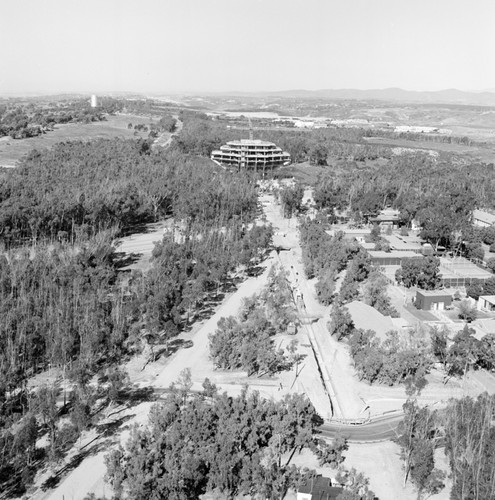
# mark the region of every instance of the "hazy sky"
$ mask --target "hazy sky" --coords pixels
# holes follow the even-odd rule
[[[437,90],[447,88],[466,90],[495,89],[495,0],[0,0],[0,93],[79,91],[139,91],[143,92],[316,89],[400,87],[413,90]]]

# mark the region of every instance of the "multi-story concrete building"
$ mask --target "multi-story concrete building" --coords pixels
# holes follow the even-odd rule
[[[280,166],[290,164],[290,157],[289,153],[283,151],[273,143],[260,140],[246,140],[242,139],[229,142],[218,150],[213,151],[210,158],[218,164],[225,166],[235,167],[240,170],[243,169],[252,169],[255,171],[262,170],[264,174],[267,167],[271,169]]]

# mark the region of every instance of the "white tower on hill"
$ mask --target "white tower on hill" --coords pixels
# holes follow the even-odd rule
[[[98,102],[97,97],[96,95],[92,95],[91,98],[91,106],[92,108],[96,108],[98,106]]]

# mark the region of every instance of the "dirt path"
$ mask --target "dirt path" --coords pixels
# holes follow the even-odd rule
[[[258,390],[263,397],[279,400],[287,393],[306,393],[323,417],[328,418],[330,410],[328,400],[321,385],[314,382],[318,379],[317,368],[306,336],[303,332],[295,336],[299,343],[299,353],[305,357],[299,366],[276,377],[248,378],[245,372],[227,372],[216,370],[209,358],[208,336],[215,331],[218,320],[222,317],[236,314],[244,298],[260,291],[266,285],[269,268],[279,262],[275,252],[263,263],[264,271],[257,277],[249,278],[239,285],[238,289],[227,297],[210,318],[197,324],[192,331],[180,334],[181,338],[192,340],[193,346],[187,349],[181,349],[171,356],[150,364],[142,371],[143,358],[135,358],[127,367],[133,381],[143,387],[167,388],[173,382],[177,380],[183,369],[190,368],[194,389],[201,389],[202,382],[206,376],[222,390],[231,395],[238,395],[245,384],[249,384],[249,390]],[[134,424],[142,425],[146,423],[151,403],[142,403],[119,414],[118,418],[123,418],[126,422],[110,440],[102,439],[93,443],[93,453],[84,458],[78,466],[64,478],[56,488],[45,493],[39,492],[31,498],[38,500],[59,500],[66,499],[81,500],[90,492],[100,495],[111,495],[111,489],[104,481],[105,468],[104,457],[110,448],[118,443],[124,444],[128,438],[130,426]],[[158,224],[155,229],[143,235],[134,235],[123,240],[119,251],[137,252],[148,255],[153,247],[153,242],[163,228]],[[283,335],[275,339],[277,347],[285,347],[294,337]]]
[[[171,224],[171,221],[161,221],[159,222],[147,224],[144,232],[133,234],[119,239],[116,245],[116,251],[125,253],[129,256],[133,255],[136,256],[137,260],[126,268],[131,269],[137,269],[146,270],[149,266],[150,260],[155,243],[161,241],[163,237],[163,230]]]
[[[269,381],[271,385],[256,384],[257,380],[249,379],[242,373],[237,374],[230,372],[215,372],[212,364],[208,357],[208,335],[215,330],[218,320],[223,316],[231,315],[236,313],[244,297],[250,296],[258,291],[266,284],[268,272],[268,265],[264,272],[258,277],[248,279],[239,286],[238,290],[223,302],[212,317],[200,325],[196,332],[183,334],[183,337],[193,339],[193,344],[192,348],[179,350],[171,357],[150,365],[144,377],[139,380],[139,385],[144,387],[151,386],[159,388],[168,388],[171,383],[177,380],[182,370],[190,367],[194,384],[193,389],[201,389],[201,384],[206,375],[222,389],[233,395],[239,394],[244,383],[249,382],[252,389],[258,389],[264,397],[271,397],[272,393],[276,393],[276,381]],[[82,500],[88,493],[93,492],[98,495],[109,494],[111,489],[103,480],[105,472],[103,458],[111,446],[108,442],[105,449],[85,458],[78,467],[67,476],[56,489],[46,494],[42,494],[32,497],[37,500],[60,500],[64,499]],[[146,424],[150,403],[142,403],[119,416],[132,416],[121,431],[112,440],[114,444],[120,443],[124,444],[129,436],[129,426],[133,424]],[[267,261],[267,265],[273,262],[273,257]]]
[[[326,325],[330,317],[329,312],[330,308],[322,305],[317,301],[314,286],[314,280],[307,280],[304,273],[297,221],[293,219],[285,219],[281,216],[279,207],[271,202],[268,196],[262,199],[265,203],[265,210],[268,220],[277,228],[274,240],[274,244],[291,250],[280,252],[280,261],[290,273],[289,278],[293,287],[298,288],[302,295],[308,317],[319,320],[307,327],[309,335],[314,336],[314,342],[323,365],[324,376],[329,379],[329,391],[334,400],[334,416],[339,418],[352,417],[360,418],[364,416],[361,412],[365,406],[362,400],[353,392],[351,383],[353,376],[348,358],[342,348],[328,333]],[[309,195],[305,192],[306,200]]]
[[[175,131],[171,133],[169,132],[164,132],[157,138],[155,140],[152,147],[160,147],[165,148],[169,147],[175,135],[179,134],[183,126],[183,121],[179,120],[177,115],[173,117],[176,119],[176,127]]]

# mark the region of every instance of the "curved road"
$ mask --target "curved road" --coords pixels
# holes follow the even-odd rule
[[[332,438],[339,434],[351,442],[370,442],[390,440],[396,437],[398,425],[403,420],[403,413],[398,414],[388,415],[379,417],[367,423],[352,425],[326,421],[319,429],[322,436]]]
[[[398,425],[403,419],[403,413],[392,413],[394,414],[383,415],[375,418],[366,423],[350,424],[334,421],[330,421],[326,420],[318,429],[321,435],[328,438],[333,438],[339,435],[344,437],[351,442],[372,442],[390,440],[396,437]],[[171,392],[169,388],[163,388],[153,387],[153,393],[158,397]]]

